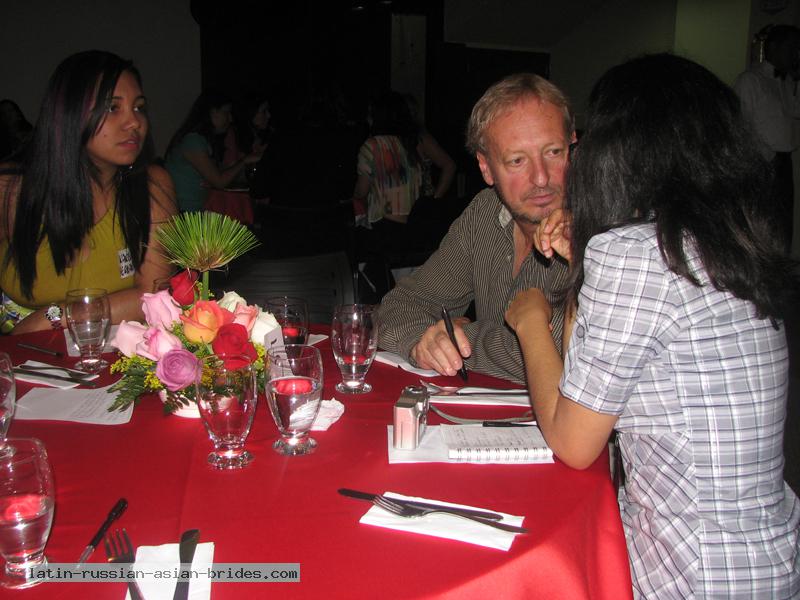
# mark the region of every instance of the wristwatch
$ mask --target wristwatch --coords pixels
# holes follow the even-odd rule
[[[46,317],[50,322],[53,329],[58,329],[62,328],[62,311],[59,305],[54,303],[49,306],[45,314]]]

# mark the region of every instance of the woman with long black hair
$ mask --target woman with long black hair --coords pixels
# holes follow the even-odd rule
[[[139,74],[132,63],[105,51],[86,51],[67,57],[57,68],[49,82],[31,140],[19,163],[3,165],[0,186],[0,284],[5,295],[8,312],[28,315],[13,329],[17,333],[39,330],[58,324],[65,295],[70,288],[101,287],[109,292],[113,322],[142,318],[140,294],[152,291],[153,281],[169,274],[169,267],[153,241],[154,228],[174,215],[174,195],[170,178],[162,168],[151,165],[152,147],[145,100]]]
[[[584,469],[600,455],[613,429],[617,431],[627,480],[619,495],[636,598],[797,598],[800,594],[799,501],[784,481],[782,444],[788,384],[788,356],[782,317],[794,307],[797,277],[761,204],[770,191],[770,170],[741,114],[739,103],[732,90],[699,64],[671,55],[654,55],[632,60],[605,73],[591,94],[585,131],[568,170],[567,206],[572,227],[553,238],[553,249],[571,256],[572,296],[578,306],[563,366],[548,331],[550,307],[537,289],[521,293],[505,315],[519,337],[536,417],[547,442],[562,462]]]

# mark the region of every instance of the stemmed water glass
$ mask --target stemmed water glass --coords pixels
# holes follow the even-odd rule
[[[208,463],[218,469],[233,469],[245,467],[253,460],[252,455],[243,448],[252,424],[257,403],[256,371],[246,356],[211,355],[202,360],[202,368],[195,382],[196,399],[201,418],[215,448],[208,456]]]
[[[44,552],[52,524],[55,498],[53,478],[46,451],[40,440],[30,439],[12,439],[14,452],[0,459],[0,553],[6,561],[4,570],[0,577],[0,585],[10,588],[24,588],[33,586],[44,581],[32,573],[32,569],[46,566],[47,562]]]
[[[297,344],[302,345],[306,343],[308,334],[308,314],[306,301],[300,298],[285,296],[268,298],[266,302],[266,308],[276,319],[282,329],[284,344]]]
[[[13,449],[6,441],[6,436],[15,410],[16,388],[12,362],[8,354],[0,351],[0,458],[7,456],[13,453]]]
[[[104,350],[110,327],[110,304],[106,290],[97,288],[85,288],[68,291],[66,295],[66,321],[72,339],[79,350],[81,358],[75,365],[77,369],[90,373],[95,373],[108,366],[108,362],[100,356]]]
[[[371,305],[358,304],[340,305],[335,309],[332,326],[331,344],[334,356],[341,372],[343,381],[335,386],[336,390],[342,393],[355,394],[371,392],[372,386],[364,381],[377,350],[377,338],[376,307]]]
[[[304,345],[288,345],[269,350],[269,374],[266,393],[270,410],[282,437],[272,445],[277,453],[290,456],[308,454],[314,451],[318,443],[308,435],[320,409],[323,380],[323,369],[321,355],[316,347]]]

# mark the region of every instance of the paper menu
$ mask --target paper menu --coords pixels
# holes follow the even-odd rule
[[[116,397],[108,392],[109,387],[93,389],[56,390],[49,388],[33,388],[17,400],[14,418],[21,420],[47,420],[68,421],[89,424],[112,425],[129,423],[133,410],[132,404],[126,410],[109,412],[108,408]]]

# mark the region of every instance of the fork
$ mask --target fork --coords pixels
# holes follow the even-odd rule
[[[437,513],[448,514],[494,527],[501,530],[514,533],[526,533],[529,531],[522,527],[511,525],[490,520],[479,517],[466,515],[454,510],[450,510],[444,506],[434,509],[416,507],[395,502],[388,498],[381,496],[376,496],[373,500],[374,505],[386,511],[401,517],[408,518],[424,517],[429,514]]]
[[[92,373],[87,373],[73,369],[62,367],[49,365],[45,366],[20,364],[16,367],[27,371],[54,371],[52,370],[63,372],[73,377],[81,379],[91,377]]]
[[[487,388],[480,390],[466,391],[462,391],[463,388],[452,386],[440,386],[431,382],[420,380],[420,383],[433,395],[479,396],[529,396],[528,390],[514,389],[501,389]]]
[[[132,544],[125,529],[115,531],[113,536],[109,534],[104,540],[105,550],[109,563],[117,563],[131,565],[135,562],[135,552]],[[127,583],[132,600],[144,600],[144,596],[135,580],[128,580]]]

